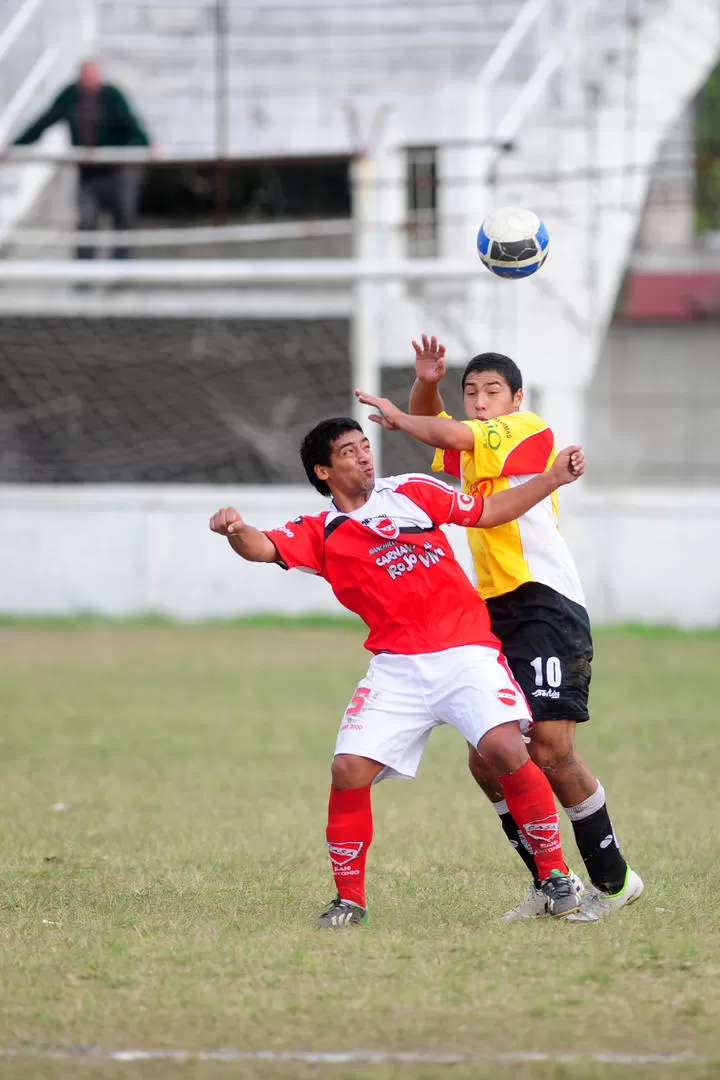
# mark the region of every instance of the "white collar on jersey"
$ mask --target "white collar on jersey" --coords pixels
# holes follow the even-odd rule
[[[341,512],[332,499],[328,500],[330,506],[326,526],[339,517],[345,517],[364,524],[366,518],[389,517],[395,520],[400,527],[417,527],[428,528],[432,523],[431,518],[425,511],[406,496],[397,492],[399,486],[416,478],[427,481],[428,475],[412,473],[393,476],[376,478],[373,490],[364,504],[356,510],[348,512]],[[378,497],[386,496],[379,507],[377,504]]]

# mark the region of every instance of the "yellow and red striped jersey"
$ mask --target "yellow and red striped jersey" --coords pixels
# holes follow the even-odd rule
[[[467,536],[473,558],[478,590],[484,599],[503,595],[528,582],[536,581],[544,584],[579,604],[585,604],[582,587],[574,561],[558,527],[557,492],[535,506],[518,520],[490,529],[467,529]],[[463,421],[473,432],[474,448],[470,451],[436,450],[432,471],[443,471],[462,480],[462,492],[485,497],[517,485],[547,470],[556,458],[553,432],[534,412],[520,411],[486,421],[474,420]]]

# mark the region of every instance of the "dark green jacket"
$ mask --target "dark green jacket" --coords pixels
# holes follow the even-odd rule
[[[113,85],[103,84],[99,90],[98,120],[95,147],[148,146],[150,139],[121,91]],[[25,145],[35,143],[47,128],[60,121],[65,121],[68,125],[73,146],[81,146],[77,125],[77,105],[80,92],[78,85],[74,82],[63,89],[45,112],[24,130],[14,141],[15,145]]]

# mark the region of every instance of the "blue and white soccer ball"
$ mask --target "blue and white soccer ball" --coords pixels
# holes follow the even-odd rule
[[[544,264],[549,248],[549,236],[545,225],[536,214],[525,209],[514,207],[504,207],[493,212],[482,222],[477,239],[478,254],[484,265],[495,275],[506,278],[524,278],[534,273]]]

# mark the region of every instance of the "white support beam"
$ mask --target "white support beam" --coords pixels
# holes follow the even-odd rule
[[[420,259],[414,260],[338,259],[232,260],[147,260],[50,260],[44,261],[10,260],[0,261],[0,282],[8,285],[86,282],[96,284],[115,282],[157,284],[185,284],[189,286],[224,284],[246,285],[351,283],[361,281],[469,281],[485,273],[477,260],[449,260]]]

